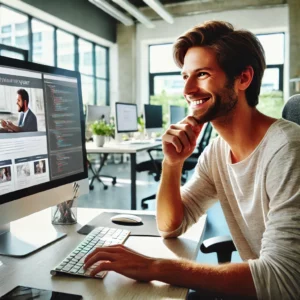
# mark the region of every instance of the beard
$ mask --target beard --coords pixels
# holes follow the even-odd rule
[[[22,106],[18,105],[18,112],[24,112],[24,105]]]
[[[201,124],[212,121],[220,117],[225,117],[229,115],[229,113],[233,111],[238,101],[238,97],[233,88],[234,82],[232,81],[227,81],[227,82],[221,90],[221,91],[214,94],[214,101],[212,105],[208,108],[206,112],[200,113],[196,110],[192,112],[192,116]],[[212,100],[207,100],[210,101]]]

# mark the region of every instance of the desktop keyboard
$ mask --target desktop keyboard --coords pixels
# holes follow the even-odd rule
[[[90,253],[97,247],[105,247],[110,245],[123,244],[128,237],[131,231],[126,230],[104,227],[97,227],[89,233],[81,243],[64,259],[51,271],[51,275],[62,274],[68,274],[87,277],[91,277],[90,274],[92,270],[98,266],[100,262],[95,263],[95,264],[86,270],[83,269],[84,261],[85,257]],[[95,277],[102,278],[106,275],[107,271],[103,271],[98,273]]]

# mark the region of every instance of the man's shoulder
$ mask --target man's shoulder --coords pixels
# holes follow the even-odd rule
[[[278,146],[293,143],[299,144],[300,146],[300,126],[297,124],[293,122],[284,119],[281,119],[277,120],[272,129],[271,135],[270,133],[267,138],[268,142],[271,142],[278,145]]]
[[[31,109],[28,110],[28,115],[26,116],[33,118],[37,119],[36,118],[36,115],[33,113]]]

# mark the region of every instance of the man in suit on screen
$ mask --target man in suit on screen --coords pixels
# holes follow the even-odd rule
[[[18,121],[18,125],[15,125],[10,121],[1,120],[2,132],[31,132],[38,131],[37,124],[37,119],[35,115],[31,110],[28,105],[29,105],[29,97],[28,92],[24,89],[19,89],[17,92],[17,101],[16,103],[18,107],[18,111],[20,114],[19,120]]]

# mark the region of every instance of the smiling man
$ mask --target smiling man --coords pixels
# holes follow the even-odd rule
[[[171,125],[162,138],[164,154],[162,176],[157,198],[157,223],[162,236],[166,238],[177,237],[188,229],[216,200],[220,202],[234,241],[243,262],[211,266],[183,260],[179,261],[149,258],[142,256],[123,246],[115,246],[96,250],[86,258],[86,267],[101,259],[106,261],[95,269],[94,273],[104,270],[113,270],[132,278],[145,281],[158,280],[175,285],[187,287],[199,291],[199,299],[244,299],[248,298],[269,299],[300,299],[300,229],[300,126],[282,119],[277,120],[262,114],[256,108],[259,99],[260,87],[265,67],[264,52],[260,43],[252,33],[244,30],[235,30],[230,23],[211,21],[193,28],[178,39],[174,46],[174,56],[177,63],[182,69],[182,75],[185,83],[184,96],[190,107],[190,115],[177,124]],[[190,156],[194,149],[203,124],[209,120],[220,135],[205,150],[200,157],[193,176],[182,188],[180,185],[181,171],[185,159]]]
[[[0,120],[2,128],[3,127],[0,132],[31,132],[36,131],[38,130],[37,123],[37,119],[35,115],[31,110],[29,107],[29,96],[28,92],[24,89],[19,89],[17,92],[17,101],[16,103],[19,114],[20,112],[18,123],[18,125],[13,124],[11,121]]]

